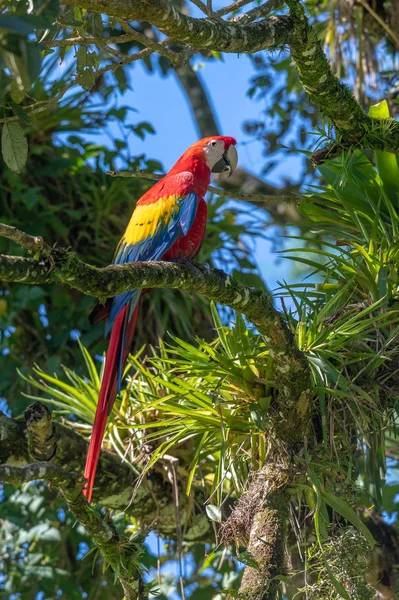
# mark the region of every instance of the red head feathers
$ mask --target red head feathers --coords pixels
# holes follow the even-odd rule
[[[193,172],[197,177],[202,173],[207,179],[209,184],[210,173],[232,172],[236,168],[238,160],[237,152],[235,148],[236,142],[235,138],[226,136],[212,136],[201,139],[190,147],[180,158],[168,174],[176,174],[185,171]]]

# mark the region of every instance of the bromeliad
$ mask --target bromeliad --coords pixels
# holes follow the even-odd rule
[[[137,203],[127,228],[117,248],[113,263],[118,265],[138,261],[172,260],[181,258],[192,259],[198,254],[204,238],[207,214],[207,206],[203,197],[209,184],[211,173],[232,172],[237,164],[236,140],[231,137],[217,136],[202,139],[188,149],[169,172],[142,196]],[[142,289],[137,289],[119,295],[103,306],[96,307],[90,317],[93,324],[107,317],[106,334],[111,332],[95,418],[84,474],[87,481],[84,493],[90,503],[92,496],[95,476],[107,419],[111,411],[116,395],[119,391],[124,367],[131,346],[138,314]]]

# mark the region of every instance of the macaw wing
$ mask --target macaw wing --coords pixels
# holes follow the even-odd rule
[[[181,173],[161,181],[159,186],[154,186],[153,190],[159,197],[152,202],[138,202],[124,235],[119,244],[113,262],[119,265],[139,261],[147,261],[160,260],[167,251],[181,235],[185,236],[191,227],[195,218],[198,202],[198,195],[192,190],[193,177],[191,173]],[[139,289],[121,294],[114,298],[112,304],[106,329],[109,330],[119,312],[128,301],[133,300],[130,311],[133,311],[140,295]]]

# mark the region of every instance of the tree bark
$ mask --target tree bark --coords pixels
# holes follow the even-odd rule
[[[276,577],[284,573],[284,556],[286,544],[286,532],[287,528],[289,495],[288,488],[293,483],[295,471],[289,463],[280,459],[275,460],[268,458],[267,462],[255,476],[247,491],[241,497],[223,529],[223,542],[246,546],[248,556],[243,559],[246,564],[239,591],[239,597],[245,600],[275,600],[280,581]]]

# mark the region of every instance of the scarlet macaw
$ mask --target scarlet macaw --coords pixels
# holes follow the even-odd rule
[[[208,206],[203,198],[209,185],[211,173],[232,172],[236,167],[238,159],[234,137],[216,136],[202,139],[193,145],[184,153],[171,170],[138,200],[126,230],[117,248],[113,262],[117,265],[138,261],[172,260],[182,258],[192,259],[198,254],[204,238]],[[107,418],[110,413],[117,393],[120,389],[122,373],[131,345],[137,319],[142,290],[138,289],[120,294],[103,307],[93,311],[92,323],[107,317],[106,334],[111,331],[94,424],[87,457],[84,476],[87,480],[84,493],[90,503]]]

